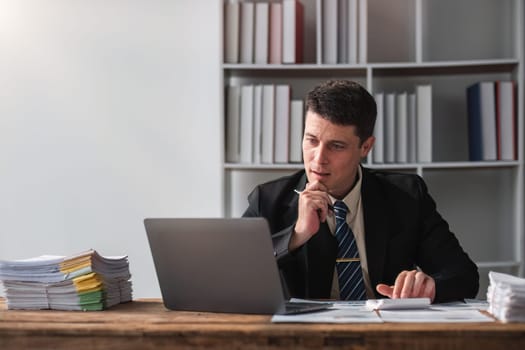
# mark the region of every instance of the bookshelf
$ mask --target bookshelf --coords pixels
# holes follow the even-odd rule
[[[304,7],[304,25],[303,62],[298,64],[222,63],[223,86],[241,86],[247,84],[290,84],[292,99],[302,99],[310,88],[322,81],[333,78],[351,79],[360,83],[371,92],[411,92],[419,84],[430,84],[432,88],[432,162],[377,163],[370,157],[362,162],[366,167],[419,174],[424,178],[441,214],[445,217],[464,248],[478,264],[481,278],[480,297],[485,298],[488,271],[492,270],[523,275],[524,237],[524,142],[523,119],[524,96],[522,88],[524,81],[524,3],[518,0],[357,0],[359,5],[366,4],[366,11],[358,13],[360,23],[367,24],[358,28],[363,40],[359,45],[359,50],[365,50],[366,61],[358,60],[353,63],[324,64],[323,54],[322,12],[323,4],[322,0],[302,0]],[[513,160],[469,161],[466,88],[477,81],[515,80],[517,86],[516,103],[517,158]],[[246,196],[256,184],[303,169],[301,163],[271,164],[227,162],[224,157],[224,216],[240,216],[247,205]],[[226,107],[222,119],[225,128],[228,112]]]

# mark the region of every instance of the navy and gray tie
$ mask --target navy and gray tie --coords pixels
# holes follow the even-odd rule
[[[348,209],[343,201],[336,201],[334,204],[334,212],[336,220],[336,231],[335,236],[338,242],[338,256],[336,262],[341,300],[362,300],[366,299],[366,294],[359,255],[355,238],[353,233],[346,221]]]

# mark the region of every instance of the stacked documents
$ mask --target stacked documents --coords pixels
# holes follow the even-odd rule
[[[489,271],[489,277],[490,283],[488,288],[487,297],[489,304],[488,311],[501,321],[506,322],[525,322],[525,279],[506,274]]]
[[[129,267],[127,256],[113,257],[103,257],[94,250],[90,250],[70,257],[45,255],[23,260],[0,261],[0,278],[3,282],[7,303],[9,309],[46,309],[69,310],[101,310],[120,303],[131,301],[132,295]]]

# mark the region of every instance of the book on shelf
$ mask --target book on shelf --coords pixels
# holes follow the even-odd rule
[[[416,85],[416,111],[417,119],[416,117],[417,131],[417,147],[416,156],[418,162],[427,163],[432,162],[432,87],[430,84]]]
[[[253,2],[241,2],[240,34],[240,63],[254,63],[254,25],[255,7]]]
[[[275,94],[275,117],[274,134],[275,140],[274,147],[274,163],[289,163],[289,141],[290,119],[290,85],[276,85]]]
[[[395,148],[396,158],[396,163],[406,163],[408,151],[407,152],[408,135],[407,137],[408,127],[407,102],[407,93],[403,92],[396,95],[396,132],[395,138],[396,144]]]
[[[315,22],[316,28],[316,36],[315,40],[316,44],[316,55],[315,55],[317,63],[321,63],[323,58],[322,53],[322,43],[323,39],[322,26],[323,19],[322,10],[322,0],[316,0]]]
[[[338,60],[338,0],[324,0],[322,3],[322,25],[323,39],[322,43],[323,61],[324,64],[336,64]]]
[[[348,0],[337,0],[337,63],[348,63],[349,59],[348,60],[349,30],[349,21],[348,17],[349,13],[348,7],[349,5]]]
[[[261,163],[272,164],[274,161],[274,136],[275,114],[275,85],[271,84],[263,85],[262,110],[261,139]]]
[[[283,21],[282,62],[294,64],[303,62],[304,18],[304,6],[299,0],[283,0]]]
[[[347,28],[348,32],[348,43],[347,50],[348,48],[347,58],[347,62],[351,64],[358,62],[358,30],[359,26],[358,15],[358,0],[348,0],[348,14],[347,16],[348,24]]]
[[[396,134],[396,106],[396,93],[388,93],[385,95],[384,114],[384,130],[385,152],[384,159],[386,163],[394,163],[396,159],[395,158],[395,150],[396,142],[395,138]]]
[[[374,94],[377,107],[377,114],[375,126],[374,131],[375,141],[374,145],[372,149],[372,161],[379,164],[384,163],[384,93],[380,92]]]
[[[283,25],[283,14],[282,3],[276,2],[270,2],[270,15],[269,38],[269,63],[274,64],[278,64],[282,63],[282,47]]]
[[[227,93],[226,110],[226,161],[229,162],[235,163],[240,161],[240,148],[239,144],[240,140],[240,88],[237,86],[228,86],[226,89]]]
[[[304,128],[304,104],[303,100],[292,100],[290,108],[290,138],[289,157],[289,161],[293,163],[298,163],[302,162],[302,143]]]
[[[367,41],[368,33],[367,28],[368,22],[367,17],[368,19],[368,5],[367,0],[359,0],[358,8],[359,14],[359,22],[358,45],[358,59],[359,63],[367,63]]]
[[[239,28],[240,20],[240,3],[237,1],[228,1],[224,3],[224,63],[239,63],[239,36],[240,32]]]
[[[260,64],[264,64],[268,63],[269,47],[269,3],[261,2],[255,2],[255,34],[254,57],[255,63]]]
[[[492,161],[497,159],[496,138],[496,120],[495,97],[495,84],[490,80],[485,82],[479,82],[467,87],[468,136],[469,146],[469,160],[474,161]]]
[[[358,28],[359,23],[358,18],[358,0],[337,0],[337,11],[338,15],[337,20],[337,63],[347,63],[354,64],[358,62]]]
[[[498,160],[517,160],[516,110],[516,85],[514,81],[495,81],[496,121],[497,157]]]
[[[416,156],[417,140],[417,126],[416,103],[416,97],[415,93],[409,93],[407,101],[407,161],[410,163],[415,163],[417,160]]]
[[[261,159],[262,129],[262,120],[263,86],[261,85],[255,85],[254,90],[254,99],[253,122],[253,154],[252,159],[255,164],[261,163]]]
[[[366,56],[359,58],[358,54],[360,45],[365,45],[366,40],[366,30],[361,37],[359,33],[362,30],[359,23],[359,0],[317,0],[316,5],[316,22],[319,29],[317,33],[318,48],[317,61],[326,64],[349,63],[366,62]],[[366,28],[366,18],[362,23]],[[366,3],[363,8],[366,12]]]
[[[253,125],[254,103],[254,85],[243,85],[241,88],[241,96],[240,119],[240,163],[253,163]]]
[[[105,257],[100,255],[93,249],[70,256],[43,255],[27,259],[0,261],[0,278],[4,286],[8,309],[46,309],[87,311],[107,309],[117,304],[132,301],[132,288],[130,278],[129,264],[127,256]]]

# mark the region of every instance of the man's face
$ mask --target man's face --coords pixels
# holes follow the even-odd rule
[[[342,199],[350,190],[354,183],[357,172],[357,168],[362,158],[366,157],[372,146],[374,141],[374,137],[369,137],[361,146],[359,137],[355,134],[355,126],[344,125],[338,125],[334,124],[311,111],[307,111],[306,115],[302,149],[303,149],[303,157],[306,174],[309,182],[319,181],[327,187],[329,193],[336,198]]]

